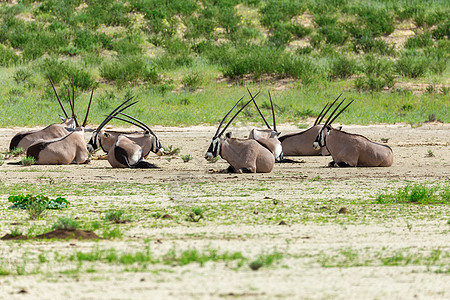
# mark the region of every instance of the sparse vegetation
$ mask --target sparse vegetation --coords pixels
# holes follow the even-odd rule
[[[35,162],[35,158],[33,157],[26,157],[21,159],[21,164],[25,166],[30,166],[34,164]]]
[[[425,185],[421,184],[415,184],[413,185],[408,185],[404,187],[399,189],[395,192],[391,194],[382,194],[377,197],[376,202],[382,204],[396,204],[405,203],[428,204],[450,204],[449,192],[450,194],[450,187],[447,185],[433,187],[429,187]]]
[[[125,216],[123,210],[110,210],[106,212],[104,219],[107,221],[117,223],[123,223],[128,222],[131,220],[129,216]]]
[[[185,162],[190,162],[188,161],[192,160],[192,155],[190,154],[185,154],[187,155],[182,155],[181,157],[184,163]]]
[[[77,221],[70,217],[64,216],[64,217],[57,218],[59,219],[52,225],[52,229],[55,230],[75,230],[79,228],[80,228],[80,224]]]

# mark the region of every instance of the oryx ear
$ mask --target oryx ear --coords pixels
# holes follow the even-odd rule
[[[338,130],[340,131],[342,128],[342,126],[337,126],[337,127],[333,129]]]
[[[227,139],[231,138],[232,134],[232,132],[228,132],[228,134],[227,132],[225,136],[227,137],[225,138],[229,138]]]
[[[66,120],[63,116],[59,115],[60,119],[64,122]]]

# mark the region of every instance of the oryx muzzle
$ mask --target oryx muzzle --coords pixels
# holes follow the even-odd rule
[[[331,124],[353,101],[347,104],[338,114],[334,115],[337,109],[346,100],[344,99],[331,114],[325,123],[319,131],[313,145],[314,149],[327,148],[334,160],[328,166],[337,167],[355,167],[359,166],[364,167],[390,167],[393,163],[393,150],[388,146],[374,142],[361,135],[353,134],[334,129]]]
[[[250,99],[233,117],[221,131],[221,127],[226,118],[234,109],[242,99],[242,97],[225,116],[222,120],[213,138],[205,157],[209,162],[219,155],[229,163],[235,172],[256,172],[267,173],[272,171],[275,161],[274,154],[269,148],[271,143],[263,140],[265,139],[260,140],[231,138],[231,133],[227,133],[223,138],[223,134],[227,128],[237,116],[258,94]]]

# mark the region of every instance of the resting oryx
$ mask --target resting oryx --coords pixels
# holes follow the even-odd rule
[[[33,157],[35,160],[35,164],[69,164],[73,163],[80,164],[89,162],[89,153],[88,153],[84,136],[84,126],[86,125],[93,94],[93,88],[91,95],[87,111],[86,112],[85,118],[81,126],[77,126],[75,130],[62,137],[48,140],[39,140],[29,146],[26,153],[28,157]],[[74,92],[71,106],[73,118],[76,124],[78,124],[74,109]]]
[[[113,145],[109,150],[108,155],[108,161],[113,168],[154,168],[156,167],[148,162],[144,161],[144,154],[142,148],[135,142],[130,139],[124,135],[117,136]]]
[[[322,126],[320,123],[330,109],[336,102],[340,98],[340,94],[329,107],[327,103],[319,114],[315,121],[313,126],[306,130],[298,133],[287,134],[279,137],[282,147],[283,151],[283,155],[288,156],[317,156],[321,155],[325,156],[330,154],[326,148],[326,147],[316,150],[310,146],[317,136]],[[341,127],[335,129],[341,130]]]
[[[100,146],[104,152],[108,154],[110,150],[116,143],[118,136],[122,135],[139,145],[142,149],[144,157],[147,157],[151,151],[155,153],[159,156],[163,154],[163,148],[159,140],[152,130],[147,125],[133,117],[132,117],[122,112],[126,109],[138,102],[131,103],[124,107],[121,107],[131,100],[131,98],[124,102],[111,112],[97,128],[94,132],[88,144],[88,148],[90,152],[95,152]],[[107,130],[103,130],[103,127],[114,118],[115,118],[129,123],[143,129],[144,132],[126,132]],[[124,116],[132,120],[130,120],[121,118],[116,115]]]
[[[234,109],[242,99],[242,97],[224,117],[219,126],[206,153],[205,157],[209,162],[219,155],[231,165],[229,169],[239,173],[244,172],[254,172],[267,173],[272,171],[275,161],[273,150],[269,149],[273,146],[265,139],[258,140],[248,139],[243,139],[231,138],[230,132],[223,137],[224,132],[234,119],[249,103],[253,101],[254,97],[251,98],[233,117],[221,131],[220,130],[222,125],[226,118]]]
[[[26,152],[29,146],[35,142],[39,140],[48,140],[63,137],[69,134],[69,130],[73,130],[77,126],[74,117],[70,118],[69,117],[58,95],[51,79],[49,78],[51,84],[61,108],[66,118],[60,116],[62,123],[58,123],[52,124],[42,129],[29,131],[20,132],[13,137],[11,141],[9,146],[9,150],[11,151],[18,148],[22,148]],[[69,97],[69,102],[71,107],[73,106]]]
[[[271,105],[273,122],[273,129],[272,129],[259,108],[254,98],[253,101],[259,113],[266,125],[268,129],[257,129],[255,128],[251,130],[248,138],[256,140],[264,140],[266,144],[270,144],[270,148],[273,153],[276,160],[283,158],[283,152],[281,143],[278,138],[280,133],[276,130],[276,124],[274,108],[271,96],[269,91],[269,97]],[[249,94],[253,99],[253,96],[248,89]]]
[[[345,98],[336,108],[319,131],[319,132],[313,144],[314,149],[326,147],[334,160],[328,166],[335,167],[354,167],[358,166],[365,167],[388,167],[392,165],[393,161],[393,151],[389,146],[373,142],[361,135],[353,134],[334,129],[331,124],[353,101],[347,104],[334,118],[333,115],[339,107],[345,100]]]

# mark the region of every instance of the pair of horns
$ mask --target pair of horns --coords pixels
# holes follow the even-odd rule
[[[96,129],[95,132],[99,132],[105,125],[120,113],[131,106],[137,103],[138,101],[133,102],[128,104],[128,102],[132,100],[134,97],[135,96],[131,97],[126,100],[118,106],[108,115],[106,117],[102,122]]]
[[[112,117],[114,118],[128,123],[138,127],[151,134],[156,137],[156,136],[154,133],[146,124],[139,120],[127,114],[120,112],[119,113],[119,114],[128,118],[132,120],[125,119],[120,117],[118,117],[115,115]]]
[[[318,116],[314,124],[314,126],[320,124],[320,123],[331,108],[337,101],[341,96],[343,94],[341,93],[331,104],[327,109],[327,107],[329,104],[329,102],[326,104]],[[326,108],[326,112],[325,110]]]
[[[271,105],[273,121],[274,131],[277,132],[276,125],[275,115],[274,108],[270,92],[269,90],[268,92]],[[253,100],[253,101],[257,109],[257,110],[268,128],[272,130],[272,129],[262,113],[259,107],[254,99]],[[247,87],[248,92],[252,98],[254,98],[253,97],[249,89]]]
[[[235,108],[238,104],[244,97],[240,98],[233,107],[225,116],[222,120],[214,136],[214,138],[221,136],[232,122],[239,114],[245,107],[247,107],[250,102],[254,101],[254,99],[259,95],[259,91],[255,96],[252,96],[250,100],[243,106],[239,109],[239,110],[231,119],[221,131],[220,130],[225,120],[228,116]]]
[[[354,100],[351,101],[342,109],[335,115],[334,115],[339,108],[344,102],[347,99],[345,98],[344,98],[333,111],[328,118],[323,126],[324,127],[325,127],[332,124],[340,114],[344,112],[348,107],[349,105],[353,103]],[[333,102],[327,110],[328,113],[328,111],[336,102],[342,94],[342,92],[337,99]]]
[[[76,127],[80,127],[76,116],[74,107],[75,103],[75,96],[74,81],[72,76],[72,101],[70,98],[70,92],[68,89],[68,94],[69,102],[71,109],[72,113],[72,117],[75,121]],[[69,118],[67,113],[63,105],[57,92],[53,82],[50,76],[48,76],[48,78],[51,84],[58,101],[63,112],[67,120]],[[95,88],[93,87],[91,94],[90,99],[86,113],[84,120],[82,124],[83,128],[86,124],[89,113],[92,100],[93,94]]]

